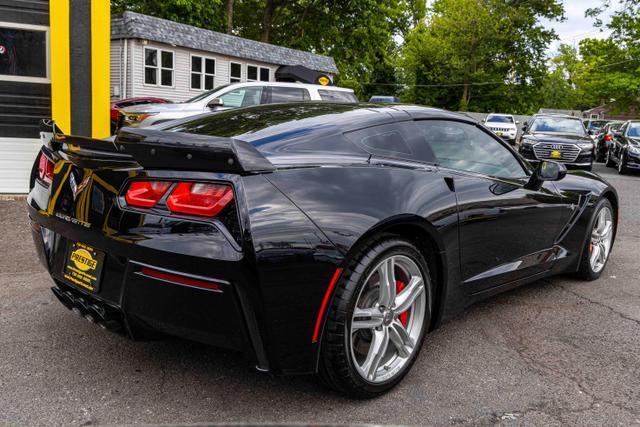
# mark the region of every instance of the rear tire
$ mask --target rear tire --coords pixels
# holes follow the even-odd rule
[[[610,150],[608,150],[606,155],[605,162],[605,166],[608,167],[613,168],[615,165],[614,161],[611,159]]]
[[[360,398],[370,398],[383,394],[399,383],[411,368],[418,355],[431,320],[432,294],[432,285],[427,264],[423,256],[411,242],[394,236],[384,236],[366,245],[349,261],[338,283],[328,312],[320,350],[319,377],[327,386],[350,396]],[[403,291],[415,290],[416,295],[407,311],[402,313],[402,296],[413,293]],[[385,294],[383,283],[395,283],[393,293],[400,297]],[[390,280],[385,280],[386,271],[394,272]],[[417,289],[418,275],[422,280],[422,290]],[[403,279],[408,283],[404,286],[396,288]],[[376,352],[376,347],[384,350]]]
[[[616,231],[615,216],[611,203],[606,199],[601,199],[596,206],[589,224],[589,229],[590,234],[582,253],[579,269],[577,273],[578,277],[588,281],[594,280],[600,277],[605,268],[609,258],[613,244],[613,237]]]

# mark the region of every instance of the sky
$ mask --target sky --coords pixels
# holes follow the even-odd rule
[[[593,26],[594,19],[585,17],[584,13],[588,8],[601,7],[603,0],[565,0],[564,3],[566,21],[562,22],[556,22],[542,21],[545,26],[554,28],[560,39],[552,43],[548,51],[549,55],[553,53],[561,43],[563,43],[577,46],[580,40],[584,38],[605,38],[609,35],[609,31],[605,28],[602,32],[597,28]],[[601,18],[605,24],[609,22],[609,18],[615,9],[611,8],[604,12]]]

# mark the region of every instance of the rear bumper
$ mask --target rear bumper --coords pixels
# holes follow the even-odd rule
[[[54,216],[47,216],[30,206],[29,211],[33,239],[40,259],[56,283],[53,289],[56,296],[66,307],[105,328],[137,340],[155,339],[165,334],[239,351],[246,355],[248,362],[261,370],[268,370],[269,366],[253,308],[246,294],[246,288],[251,282],[243,253],[232,247],[220,233],[192,236],[189,240],[194,244],[199,256],[185,255],[183,236],[173,234],[150,236],[146,239],[128,240],[122,236],[111,238],[104,234],[72,224]],[[74,242],[81,242],[105,253],[99,288],[96,292],[91,292],[66,280],[63,273],[67,258],[67,247]],[[218,289],[205,289],[145,274],[144,268],[167,272],[176,276],[204,278],[216,284]]]

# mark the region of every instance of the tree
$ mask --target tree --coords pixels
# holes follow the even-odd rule
[[[479,0],[435,0],[427,14],[427,19],[410,31],[406,39],[401,62],[409,84],[414,85],[407,95],[412,101],[461,110],[504,110],[526,112],[535,108],[531,98],[546,73],[545,52],[548,45],[556,36],[553,30],[547,30],[539,24],[540,18],[561,19],[564,7],[556,0],[521,1]]]

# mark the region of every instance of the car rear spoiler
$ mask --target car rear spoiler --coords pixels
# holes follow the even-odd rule
[[[235,139],[149,129],[127,128],[120,130],[115,138],[101,139],[62,134],[53,120],[42,120],[40,127],[42,141],[52,149],[64,152],[70,156],[119,161],[134,161],[146,169],[167,169],[240,173],[255,173],[275,171],[274,165],[249,143]]]

